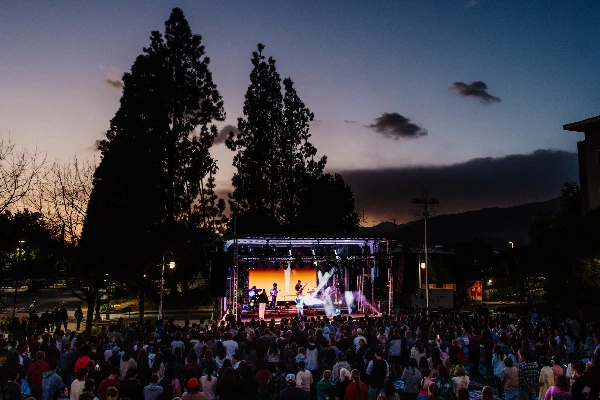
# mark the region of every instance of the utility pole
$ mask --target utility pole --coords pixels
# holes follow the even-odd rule
[[[426,195],[419,199],[415,199],[411,202],[418,205],[423,207],[424,215],[424,246],[425,268],[425,274],[426,296],[426,310],[428,316],[429,314],[429,292],[428,269],[429,265],[428,260],[428,246],[427,223],[430,206],[439,205],[439,200],[435,198],[430,198]]]

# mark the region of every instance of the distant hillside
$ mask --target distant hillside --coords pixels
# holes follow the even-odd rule
[[[505,248],[511,240],[516,245],[528,243],[528,236],[531,224],[536,217],[557,211],[561,205],[558,197],[547,201],[531,203],[505,208],[489,208],[456,214],[444,214],[429,219],[428,227],[429,241],[433,244],[450,244],[462,241],[467,241],[477,238],[492,244],[497,249]],[[396,226],[396,239],[405,243],[422,243],[424,231],[422,220]],[[372,227],[363,228],[363,233],[370,236],[393,238],[394,234],[393,222],[385,222]]]

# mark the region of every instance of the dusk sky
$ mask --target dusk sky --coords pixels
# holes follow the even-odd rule
[[[214,80],[225,102],[227,120],[217,126],[236,125],[249,83],[251,53],[259,42],[266,44],[265,54],[275,58],[282,78],[290,76],[304,102],[316,116],[310,132],[320,155],[328,155],[328,172],[340,172],[353,188],[360,208],[366,212],[369,224],[391,218],[406,219],[411,200],[425,189],[443,202],[441,212],[455,212],[491,206],[507,206],[557,197],[564,180],[577,180],[576,143],[583,135],[562,130],[562,125],[600,114],[600,31],[598,23],[600,4],[597,0],[515,0],[400,0],[392,1],[116,1],[61,2],[4,1],[0,14],[0,133],[11,136],[20,144],[47,152],[48,158],[100,157],[93,149],[95,141],[101,139],[118,107],[120,95],[119,79],[148,44],[151,30],[162,30],[173,6],[182,8],[194,32],[202,35]],[[220,144],[212,150],[220,168],[217,186],[221,193],[229,192],[233,153]]]

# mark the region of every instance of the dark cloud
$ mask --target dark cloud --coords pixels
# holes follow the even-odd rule
[[[462,82],[455,82],[450,86],[449,91],[455,92],[460,95],[464,97],[471,97],[475,98],[479,100],[484,104],[488,104],[492,102],[499,102],[502,100],[500,98],[492,95],[488,92],[488,87],[484,82],[480,81],[475,81],[469,84]]]
[[[236,136],[239,132],[239,131],[236,126],[230,125],[228,124],[219,130],[218,136],[215,138],[214,145],[218,145],[225,142],[225,141],[229,136],[230,132],[233,132]]]
[[[504,207],[551,199],[560,195],[562,185],[566,181],[578,181],[578,171],[577,154],[563,151],[545,150],[537,150],[530,154],[517,154],[496,158],[479,158],[452,165],[395,168],[379,170],[356,170],[340,171],[344,179],[353,189],[358,204],[368,215],[370,220],[396,218],[402,221],[407,221],[412,207],[411,199],[420,197],[423,190],[427,190],[432,196],[440,199],[442,206],[440,212],[446,214],[491,207]]]
[[[390,113],[384,112],[381,117],[376,118],[374,124],[366,125],[364,126],[389,138],[397,140],[402,139],[409,139],[416,138],[427,135],[427,130],[420,127],[407,118],[397,113]]]
[[[119,80],[116,80],[107,78],[103,80],[104,83],[116,89],[121,90],[123,87],[123,82]]]
[[[99,146],[101,142],[101,140],[99,139],[97,140],[95,140],[94,144],[87,149],[90,151],[99,151]]]
[[[346,120],[345,118],[344,122],[348,124],[354,124],[358,121],[352,120]]]

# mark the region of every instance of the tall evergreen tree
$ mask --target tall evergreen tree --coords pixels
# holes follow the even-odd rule
[[[297,229],[298,218],[310,179],[320,179],[327,160],[326,156],[317,157],[317,150],[310,142],[309,124],[314,118],[313,113],[307,108],[298,95],[291,78],[283,79],[283,87],[272,57],[266,58],[263,54],[264,46],[260,43],[252,58],[253,69],[250,76],[251,83],[246,93],[244,108],[244,118],[237,119],[239,134],[235,136],[231,135],[226,144],[232,151],[237,151],[233,164],[237,169],[232,180],[234,190],[230,197],[231,215],[240,219],[237,226],[239,232],[255,232],[260,231],[274,233],[282,230],[288,233],[294,233]]]
[[[316,147],[310,143],[309,123],[314,120],[314,115],[305,105],[299,97],[290,78],[286,78],[283,82],[285,91],[283,103],[284,108],[283,117],[283,129],[279,145],[281,164],[281,174],[279,219],[287,231],[293,230],[295,225],[302,205],[301,201],[307,189],[306,179],[318,179],[322,174],[327,161],[326,155],[320,158],[316,157],[317,151]]]
[[[213,176],[217,167],[209,152],[218,131],[212,122],[224,120],[223,102],[208,68],[209,60],[201,43],[201,36],[193,34],[181,10],[176,7],[166,22],[164,38],[158,31],[151,32],[150,45],[135,61],[130,72],[123,75],[123,93],[120,107],[112,120],[106,139],[101,142],[102,159],[96,171],[81,243],[87,258],[102,275],[109,273],[112,279],[141,289],[145,270],[151,272],[160,270],[161,254],[170,249],[178,258],[178,275],[193,280],[199,263],[185,258],[193,253],[187,248],[190,242],[202,240],[214,224],[210,222],[222,215],[223,206],[215,201]]]
[[[236,137],[230,136],[226,142],[227,148],[237,152],[232,163],[238,169],[231,180],[234,190],[230,197],[231,214],[236,217],[245,216],[249,225],[259,221],[268,229],[278,229],[277,213],[279,204],[278,197],[281,161],[278,153],[283,127],[281,80],[272,57],[266,58],[262,53],[264,45],[258,43],[257,50],[252,55],[253,70],[250,75],[250,85],[247,90],[243,110],[245,118],[238,118],[238,127],[239,133]]]

